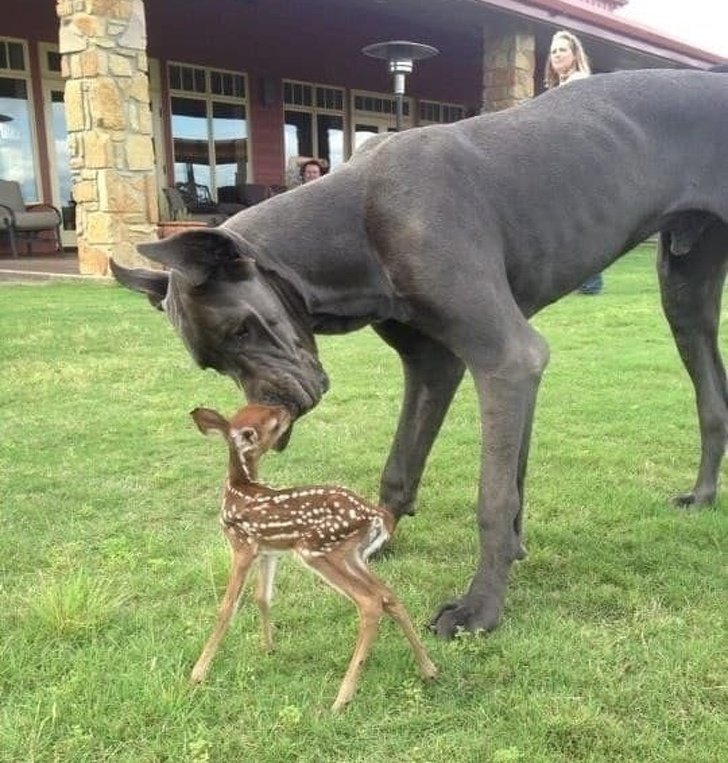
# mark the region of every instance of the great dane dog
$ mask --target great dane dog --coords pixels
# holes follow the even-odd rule
[[[465,369],[472,373],[478,396],[482,426],[482,464],[478,503],[480,560],[466,593],[437,612],[431,627],[445,638],[458,630],[493,629],[499,622],[512,561],[522,558],[524,482],[537,389],[549,355],[546,341],[528,324],[531,315],[568,293],[648,236],[660,231],[659,277],[664,310],[696,393],[702,453],[694,489],[676,499],[680,505],[713,503],[728,429],[728,391],[717,339],[722,290],[728,258],[728,73],[653,69],[600,75],[564,86],[517,107],[444,126],[430,126],[372,140],[349,161],[328,176],[239,213],[218,228],[202,229],[138,247],[140,251],[167,271],[113,268],[119,282],[143,293],[167,315],[197,363],[233,377],[252,402],[283,404],[297,418],[315,406],[327,389],[327,379],[317,357],[314,334],[348,332],[368,324],[402,357],[406,389],[398,429],[381,478],[380,501],[400,516],[411,513],[425,461]]]

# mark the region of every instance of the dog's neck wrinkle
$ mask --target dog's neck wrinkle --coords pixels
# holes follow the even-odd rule
[[[279,299],[289,318],[296,326],[300,338],[310,339],[312,332],[312,327],[310,323],[308,309],[302,296],[293,284],[274,270],[258,265],[258,269],[260,273]]]

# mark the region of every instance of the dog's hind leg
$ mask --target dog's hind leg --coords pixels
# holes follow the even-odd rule
[[[388,321],[372,327],[399,355],[404,369],[404,395],[397,432],[381,479],[380,492],[380,503],[389,508],[398,520],[403,514],[414,514],[414,502],[427,457],[456,391],[463,377],[465,364],[441,344],[411,328],[392,321]]]
[[[728,225],[714,219],[685,254],[675,255],[670,252],[670,233],[661,233],[658,257],[658,270],[663,306],[681,358],[694,384],[701,439],[701,460],[693,491],[675,497],[675,504],[683,506],[702,506],[712,504],[716,496],[719,471],[728,435],[728,390],[725,370],[718,344],[718,334],[723,286],[728,266]]]

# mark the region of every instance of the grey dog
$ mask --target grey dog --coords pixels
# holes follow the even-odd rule
[[[728,429],[728,398],[725,372],[717,342],[720,304],[728,257],[728,74],[714,72],[654,70],[599,75],[564,86],[517,107],[444,126],[431,126],[373,139],[329,176],[241,212],[216,229],[203,229],[138,247],[145,256],[168,267],[166,272],[113,266],[116,278],[166,312],[195,360],[235,379],[251,402],[283,404],[295,419],[317,404],[329,385],[317,355],[314,334],[348,332],[368,324],[402,357],[406,389],[398,429],[382,476],[380,502],[399,516],[411,513],[426,459],[466,367],[473,377],[479,400],[482,429],[482,462],[478,504],[480,561],[466,593],[437,612],[431,627],[449,638],[459,629],[493,629],[500,619],[511,563],[522,556],[524,482],[537,389],[549,355],[546,342],[528,323],[533,314],[568,293],[648,236],[660,231],[659,277],[664,310],[696,393],[701,441],[701,461],[693,490],[674,499],[682,506],[713,503]]]

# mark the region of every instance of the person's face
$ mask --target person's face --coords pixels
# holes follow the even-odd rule
[[[303,176],[303,182],[306,183],[310,181],[315,180],[321,177],[321,171],[320,167],[316,164],[311,164],[305,165]]]
[[[575,56],[570,41],[562,37],[556,37],[552,43],[550,53],[550,59],[553,69],[560,75],[570,72],[574,68],[575,62]]]

